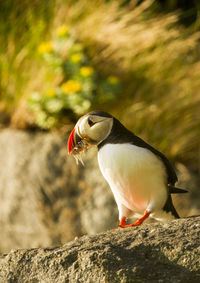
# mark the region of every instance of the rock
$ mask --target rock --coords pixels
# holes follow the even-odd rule
[[[178,185],[180,188],[184,188],[188,190],[187,194],[178,195],[174,195],[174,203],[177,209],[177,211],[180,211],[180,216],[190,216],[200,214],[200,188],[199,190],[200,182],[200,177],[198,173],[188,168],[183,164],[179,163],[176,163],[176,167],[177,171],[178,179],[179,180]]]
[[[118,223],[118,215],[117,208],[110,189],[101,174],[98,167],[96,153],[95,151],[89,150],[84,158],[85,166],[79,165],[77,166],[73,157],[67,156],[66,139],[67,133],[64,137],[56,133],[28,132],[7,129],[0,132],[0,209],[0,229],[1,233],[0,252],[7,252],[11,249],[24,248],[31,248],[60,245],[79,236],[86,234],[92,235],[116,227]],[[186,168],[184,165],[178,164],[180,184],[183,188],[188,188],[191,193],[175,196],[175,206],[182,217],[185,216],[200,213],[200,192],[199,188],[200,180],[199,176]]]
[[[66,137],[57,134],[43,133],[35,133],[13,130],[4,130],[0,132],[0,156],[1,160],[0,169],[0,229],[1,233],[0,252],[6,252],[14,248],[44,247],[63,243],[86,233],[90,234],[105,231],[113,225],[117,224],[117,209],[110,191],[97,166],[96,156],[91,152],[87,155],[86,166],[81,165],[77,166],[73,157],[67,157]]]
[[[43,248],[24,250],[12,250],[11,252],[0,257],[0,282],[47,282],[51,283],[74,282],[135,282],[139,283],[156,282],[172,283],[187,282],[200,282],[200,216],[196,216],[172,221],[166,224],[155,223],[151,224],[144,224],[139,227],[110,231],[93,236],[84,236],[60,247],[41,249]]]

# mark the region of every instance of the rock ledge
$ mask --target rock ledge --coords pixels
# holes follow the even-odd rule
[[[200,282],[200,216],[196,216],[173,221],[166,224],[154,223],[156,224],[144,224],[144,226],[105,232],[94,236],[84,236],[66,244],[60,247],[50,248],[42,248],[23,250],[14,250],[0,257],[0,282],[88,282],[176,282]]]

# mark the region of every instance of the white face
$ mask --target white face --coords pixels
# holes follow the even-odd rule
[[[95,115],[88,114],[80,118],[75,127],[75,130],[78,135],[82,138],[86,139],[89,144],[98,144],[106,138],[110,133],[112,128],[113,122],[113,118],[99,116]]]

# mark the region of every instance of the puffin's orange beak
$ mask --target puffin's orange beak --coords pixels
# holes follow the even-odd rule
[[[69,155],[72,154],[74,149],[76,145],[75,136],[75,128],[74,128],[71,133],[68,140],[68,153]]]

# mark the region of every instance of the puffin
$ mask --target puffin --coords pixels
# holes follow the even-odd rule
[[[171,164],[164,154],[156,149],[122,125],[118,119],[106,112],[98,110],[90,112],[79,119],[71,133],[68,140],[68,154],[74,156],[77,160],[81,160],[81,153],[85,151],[92,146],[96,146],[98,150],[98,162],[100,170],[110,187],[117,205],[119,213],[119,223],[118,228],[126,228],[141,225],[149,216],[159,221],[164,222],[178,218],[180,218],[173,204],[171,194],[184,193],[188,191],[175,187],[175,183],[178,181],[176,173]],[[127,219],[134,217],[138,220],[131,224],[126,224]]]

